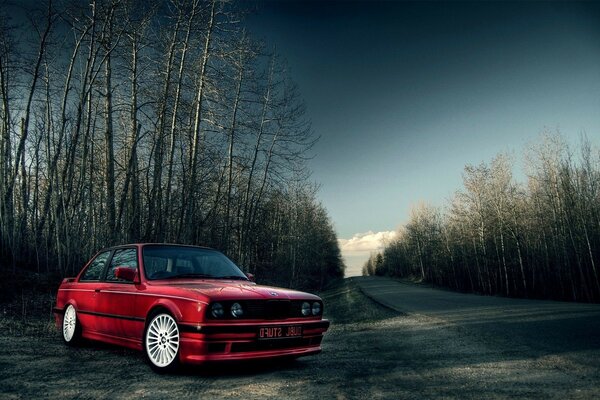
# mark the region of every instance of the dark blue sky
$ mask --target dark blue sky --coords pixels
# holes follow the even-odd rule
[[[524,147],[536,140],[544,129],[558,130],[574,144],[583,131],[598,145],[600,137],[600,3],[520,2],[375,2],[279,1],[262,2],[258,12],[249,19],[249,30],[277,47],[278,52],[286,58],[305,98],[315,131],[321,136],[312,165],[314,179],[323,185],[319,195],[332,217],[340,238],[349,238],[360,232],[394,230],[407,219],[410,207],[421,199],[442,206],[462,184],[461,173],[466,163],[489,162],[498,152],[510,152],[520,165]]]

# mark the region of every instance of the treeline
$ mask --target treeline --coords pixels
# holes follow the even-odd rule
[[[0,262],[3,269],[25,268],[68,275],[75,273],[94,251],[104,246],[137,241],[201,244],[218,248],[250,271],[283,285],[319,287],[332,278],[343,276],[344,268],[329,217],[318,203],[305,165],[315,140],[302,100],[284,62],[264,44],[251,38],[239,24],[245,15],[239,3],[211,0],[175,0],[167,1],[129,0],[49,1],[25,10],[4,3],[0,11]]]
[[[585,138],[575,153],[558,134],[545,134],[540,142],[526,152],[526,183],[521,183],[513,178],[514,165],[506,155],[499,155],[488,164],[466,166],[463,176],[464,186],[444,209],[421,205],[414,208],[406,225],[401,228],[399,238],[387,246],[381,254],[373,254],[363,267],[363,274],[412,277],[441,286],[467,292],[523,297],[595,302],[600,300],[600,152]]]

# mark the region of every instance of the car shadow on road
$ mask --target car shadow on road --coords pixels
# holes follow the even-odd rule
[[[228,361],[202,365],[181,365],[176,372],[177,375],[228,378],[234,378],[264,374],[270,374],[275,372],[288,371],[301,371],[309,368],[308,364],[300,360],[289,358],[266,360]]]

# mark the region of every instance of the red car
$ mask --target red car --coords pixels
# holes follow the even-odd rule
[[[220,252],[207,248],[192,246],[161,244],[132,244],[102,250],[91,259],[76,278],[65,278],[58,289],[55,311],[57,325],[65,342],[70,345],[84,338],[116,344],[144,351],[152,368],[161,371],[172,369],[180,362],[198,364],[212,361],[258,359],[281,357],[296,357],[320,353],[323,335],[329,327],[329,321],[322,318],[323,302],[318,296],[297,291],[257,285],[248,278],[236,265]]]

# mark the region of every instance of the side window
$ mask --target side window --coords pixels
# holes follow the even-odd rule
[[[106,281],[115,282],[126,282],[125,280],[117,278],[115,275],[115,269],[118,267],[127,267],[131,268],[136,269],[138,268],[137,261],[137,253],[136,249],[122,249],[120,250],[116,250],[112,258],[111,263],[107,271],[106,277]]]
[[[110,254],[110,250],[99,254],[90,264],[81,277],[80,281],[98,281],[104,268]]]

